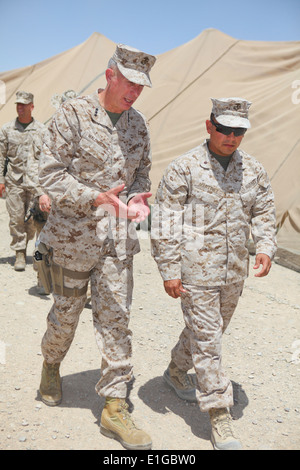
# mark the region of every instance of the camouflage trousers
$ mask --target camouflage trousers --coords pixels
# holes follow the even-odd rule
[[[108,249],[104,249],[98,262],[92,270],[90,275],[93,322],[96,340],[102,359],[100,380],[96,386],[96,390],[99,395],[123,398],[127,396],[129,384],[133,378],[131,359],[132,355],[132,333],[129,327],[130,310],[132,301],[133,277],[133,260],[131,256],[121,261],[115,256],[111,256]],[[47,330],[42,340],[42,352],[45,359],[48,363],[59,363],[63,360],[69,349],[73,340],[80,315],[86,303],[86,294],[80,297],[69,297],[53,294],[54,302],[47,319]],[[72,279],[65,277],[65,286],[71,288],[76,287],[81,288],[86,281]],[[59,256],[55,256],[54,250],[53,260],[60,265]]]
[[[9,216],[9,223],[10,233],[12,238],[11,247],[14,251],[25,250],[29,240],[33,239],[35,235],[35,228],[32,217],[25,223],[25,218],[33,204],[34,196],[20,185],[13,184],[8,180],[6,180],[6,205]]]
[[[205,412],[212,408],[233,407],[233,394],[231,382],[225,375],[221,365],[222,355],[222,336],[229,323],[234,312],[243,289],[243,282],[225,286],[215,287],[200,287],[184,284],[187,293],[182,295],[182,310],[186,326],[182,332],[178,342],[171,352],[172,359],[179,368],[186,371],[194,367],[198,383],[197,398],[201,411]]]

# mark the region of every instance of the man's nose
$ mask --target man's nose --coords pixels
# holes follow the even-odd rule
[[[236,135],[235,137],[234,132],[231,132],[228,136],[231,140],[235,140],[236,139]]]

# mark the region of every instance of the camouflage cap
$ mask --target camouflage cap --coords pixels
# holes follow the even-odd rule
[[[33,103],[33,101],[34,97],[32,93],[30,93],[23,91],[18,91],[16,94],[16,99],[15,103],[18,104],[16,103],[26,104]]]
[[[231,98],[223,98],[217,99],[211,98],[213,105],[212,113],[215,117],[216,121],[225,126],[232,127],[240,127],[248,129],[251,125],[248,119],[248,111],[252,103],[244,99],[240,98],[233,97]]]
[[[149,73],[156,60],[157,59],[153,56],[145,53],[136,49],[122,44],[116,46],[116,50],[112,58],[116,63],[118,68],[122,75],[130,81],[144,86],[153,87],[150,79]]]

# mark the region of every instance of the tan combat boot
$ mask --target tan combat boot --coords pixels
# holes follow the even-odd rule
[[[241,444],[234,435],[232,427],[232,419],[230,414],[227,408],[219,408],[221,409],[214,408],[209,411],[210,420],[212,428],[212,433],[211,437],[213,445],[215,450],[242,450],[242,446]]]
[[[26,262],[26,254],[25,250],[18,250],[20,251],[16,251],[16,260],[14,266],[14,270],[17,271],[23,271],[25,270]]]
[[[55,406],[60,404],[62,399],[62,394],[61,381],[59,371],[60,364],[50,364],[44,361],[43,366],[40,386],[39,390],[43,403],[49,406]]]
[[[101,417],[100,432],[107,437],[108,437],[118,440],[127,450],[142,450],[151,449],[152,442],[150,436],[136,427],[128,411],[128,406],[124,398],[122,399],[107,397]]]
[[[175,392],[181,399],[186,400],[190,402],[196,402],[196,388],[191,376],[186,373],[188,372],[179,369],[172,360],[167,369],[164,373],[164,380],[173,388]]]

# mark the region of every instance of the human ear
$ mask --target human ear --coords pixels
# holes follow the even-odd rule
[[[109,68],[106,71],[106,78],[107,82],[110,82],[114,74],[114,73],[113,69]]]
[[[212,124],[210,120],[206,120],[206,127],[208,134],[211,134],[212,130]]]

